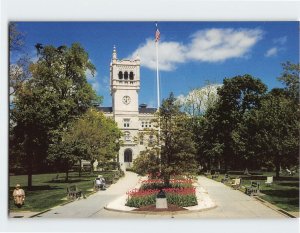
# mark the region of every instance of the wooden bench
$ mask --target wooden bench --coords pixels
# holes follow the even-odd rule
[[[271,185],[273,182],[273,176],[269,177],[267,177],[267,181],[264,183],[268,186]]]
[[[206,170],[208,171],[203,174],[206,176],[210,176],[211,175],[211,171],[210,170]]]
[[[241,185],[241,179],[240,178],[236,178],[235,180],[234,178],[231,184],[231,187],[235,189],[239,189]]]
[[[215,172],[212,176],[212,179],[215,179],[219,177],[219,172]]]
[[[82,195],[82,191],[78,189],[79,188],[75,185],[70,185],[72,186],[68,186],[67,189],[67,198],[69,199],[73,199],[73,200],[77,198],[80,198]]]
[[[221,182],[224,183],[228,182],[230,178],[228,174],[225,174],[224,178],[222,178]]]
[[[259,195],[260,193],[260,183],[258,182],[251,181],[251,186],[247,187],[246,188],[245,193],[248,195]]]

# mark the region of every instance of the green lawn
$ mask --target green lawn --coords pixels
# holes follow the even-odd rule
[[[299,212],[299,174],[292,176],[284,176],[277,179],[275,177],[275,173],[269,172],[261,175],[251,176],[243,176],[245,175],[240,176],[242,179],[242,186],[250,186],[251,181],[256,181],[260,183],[260,191],[262,195],[260,197],[265,200],[287,211],[295,212]],[[273,176],[274,178],[273,184],[269,186],[265,185],[266,177],[269,176]],[[220,174],[219,177],[215,180],[220,181],[225,176]],[[238,175],[230,175],[230,178],[234,178],[238,177]],[[245,191],[242,188],[241,191]]]
[[[59,181],[51,181],[56,177],[57,173],[53,174],[43,174],[33,175],[33,188],[29,191],[27,188],[27,175],[11,176],[9,181],[10,185],[9,190],[9,209],[12,211],[42,211],[52,207],[63,203],[68,202],[67,198],[67,193],[66,189],[68,185],[73,184],[77,185],[78,188],[82,190],[85,195],[88,195],[94,191],[92,191],[93,185],[93,181],[97,176],[98,173],[93,175],[86,173],[82,174],[82,177],[79,177],[77,172],[70,173],[68,182],[64,182],[65,174],[63,173],[59,173]],[[25,201],[25,205],[20,208],[16,207],[13,202],[12,193],[16,184],[20,184],[25,191],[26,197]],[[103,176],[107,179],[112,176],[113,173],[109,172],[102,172]]]

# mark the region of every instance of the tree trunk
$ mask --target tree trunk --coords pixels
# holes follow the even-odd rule
[[[164,174],[164,183],[165,187],[169,187],[170,185],[170,174]]]
[[[32,162],[33,156],[30,143],[29,140],[29,136],[27,135],[25,135],[25,139],[24,141],[26,154],[27,158],[26,157],[27,167],[27,173],[28,177],[27,178],[27,182],[28,190],[31,190],[32,188],[32,172],[33,174],[32,167]]]
[[[27,178],[28,182],[27,180],[28,185],[27,183],[28,189],[29,190],[33,189],[32,188],[32,171],[28,171],[28,178],[27,176],[28,180]]]
[[[69,180],[69,169],[67,169],[66,172],[66,176],[65,181],[68,182]]]
[[[277,160],[275,163],[276,171],[276,178],[279,178],[280,174],[280,164]]]
[[[81,177],[82,173],[81,175],[82,171],[82,162],[80,158],[79,163],[79,177]]]
[[[224,165],[225,173],[229,172],[228,171],[227,159],[224,159]]]
[[[91,166],[90,170],[91,176],[93,173],[93,164],[95,161],[96,160],[91,160]]]

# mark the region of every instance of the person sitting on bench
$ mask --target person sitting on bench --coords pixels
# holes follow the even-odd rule
[[[25,193],[23,189],[21,188],[20,184],[17,184],[13,192],[13,196],[15,205],[19,208],[23,205],[24,205],[25,201]]]
[[[105,179],[102,177],[98,177],[97,179],[96,177],[95,184],[95,189],[97,190],[101,190],[99,189],[104,190],[105,188]]]

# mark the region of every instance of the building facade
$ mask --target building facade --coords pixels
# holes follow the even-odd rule
[[[123,133],[122,144],[119,153],[118,160],[122,169],[124,170],[132,166],[133,160],[138,157],[141,151],[145,150],[152,141],[154,137],[151,133],[154,129],[152,120],[154,119],[154,113],[156,112],[156,108],[148,108],[146,104],[140,104],[139,100],[140,84],[141,80],[140,73],[140,60],[138,56],[133,60],[121,59],[120,61],[117,57],[117,52],[114,46],[110,68],[110,92],[112,99],[112,107],[99,107],[100,111],[103,111],[106,116],[114,119]]]

